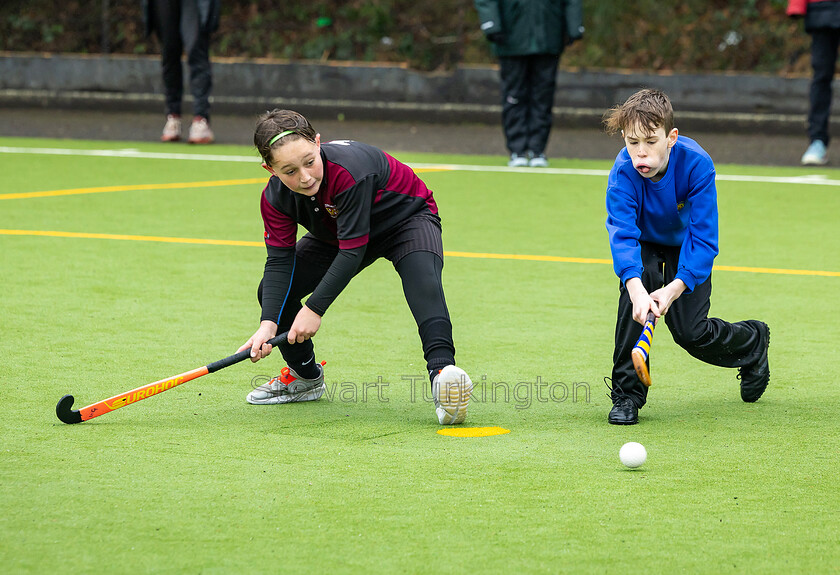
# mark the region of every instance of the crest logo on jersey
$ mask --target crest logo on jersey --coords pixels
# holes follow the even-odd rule
[[[333,219],[337,218],[338,214],[338,210],[336,206],[337,205],[325,204],[324,206],[326,210]]]

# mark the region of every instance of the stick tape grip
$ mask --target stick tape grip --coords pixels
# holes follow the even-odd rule
[[[249,348],[207,365],[208,373],[212,373],[240,362],[246,359],[250,358],[250,348]],[[267,343],[275,347],[289,336],[287,331],[268,340]]]

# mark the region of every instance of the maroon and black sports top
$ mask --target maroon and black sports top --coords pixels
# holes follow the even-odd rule
[[[261,207],[267,245],[277,247],[293,247],[296,242],[298,223],[318,239],[338,245],[340,249],[351,249],[367,244],[370,239],[384,232],[414,214],[427,209],[437,215],[437,208],[431,192],[420,178],[407,166],[375,147],[358,142],[345,140],[321,144],[321,155],[324,167],[324,178],[316,195],[309,197],[293,192],[276,177],[271,177],[263,193]]]
[[[411,169],[378,148],[355,141],[340,140],[321,144],[320,152],[324,167],[324,175],[318,192],[313,196],[305,196],[294,192],[273,175],[262,193],[261,207],[268,257],[263,283],[263,319],[276,321],[293,272],[294,252],[299,224],[317,239],[338,246],[339,252],[327,273],[306,304],[321,316],[357,271],[367,244],[413,215],[426,211],[437,214],[438,210],[431,191]]]

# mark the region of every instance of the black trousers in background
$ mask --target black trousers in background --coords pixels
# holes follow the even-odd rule
[[[712,286],[710,277],[703,283],[696,286],[692,292],[683,294],[673,302],[664,320],[675,342],[696,358],[713,365],[732,368],[748,366],[758,360],[762,351],[759,330],[747,322],[729,323],[717,318],[708,318]],[[646,403],[648,389],[637,377],[632,362],[631,352],[644,327],[632,318],[632,302],[625,287],[621,284],[616,327],[612,377],[613,388],[612,399],[622,396],[629,396],[639,408]],[[677,272],[680,248],[640,242],[644,271],[641,279],[646,289],[651,292],[673,281]],[[651,355],[655,355],[655,338]]]
[[[443,290],[441,277],[443,264],[440,227],[432,221],[433,216],[420,216],[412,217],[381,242],[372,242],[366,251],[359,272],[381,257],[389,258],[400,276],[405,297],[417,325],[429,373],[455,363],[455,350],[452,335],[452,326]],[[337,247],[307,235],[297,241],[295,268],[291,286],[278,323],[278,334],[288,330],[302,306],[302,299],[315,289],[337,254]],[[312,339],[289,345],[286,341],[278,346],[285,361],[292,369],[313,357],[314,349]],[[262,281],[258,290],[258,299],[262,302]]]
[[[552,125],[552,109],[556,85],[557,68],[560,56],[548,54],[522,56],[500,57],[500,67],[502,90],[502,118],[507,147],[511,154],[524,155],[529,151],[539,155],[545,152]]]
[[[161,44],[161,61],[167,114],[181,115],[181,108],[183,93],[183,72],[181,60],[182,53],[186,52],[190,75],[190,91],[194,100],[194,115],[201,116],[209,119],[210,106],[209,99],[212,87],[212,77],[209,56],[210,34],[202,25],[196,0],[152,0],[151,10],[154,21],[154,26]]]
[[[840,42],[840,29],[821,28],[812,31],[811,60],[813,74],[810,89],[810,104],[808,118],[808,134],[811,141],[820,140],[829,145],[829,124],[832,95],[832,85],[838,53],[838,42]]]

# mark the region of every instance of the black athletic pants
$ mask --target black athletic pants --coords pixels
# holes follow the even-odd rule
[[[832,95],[832,85],[838,53],[838,42],[840,42],[840,29],[821,28],[812,31],[811,60],[813,74],[810,89],[810,104],[808,118],[808,134],[811,141],[820,140],[829,145],[829,124]]]
[[[443,264],[442,249],[435,247],[433,251],[404,251],[413,249],[408,244],[430,244],[431,240],[416,237],[418,233],[415,227],[400,238],[391,241],[386,249],[381,249],[374,243],[369,245],[359,271],[363,269],[381,257],[385,257],[391,261],[401,278],[405,297],[417,325],[430,376],[447,365],[454,364],[455,349],[452,334],[452,327],[445,299],[441,278]],[[278,334],[288,330],[302,306],[301,300],[313,291],[323,277],[335,257],[338,248],[307,235],[297,242],[295,268],[291,287],[278,323]],[[311,339],[301,343],[289,344],[285,341],[279,347],[285,361],[293,369],[312,358],[315,350]],[[431,226],[419,233],[434,233],[435,228]],[[262,302],[262,282],[258,290],[258,299]],[[440,233],[438,229],[436,243],[440,245]]]
[[[202,25],[196,0],[152,0],[151,8],[154,26],[161,44],[161,61],[167,114],[181,115],[181,108],[183,93],[183,73],[181,59],[182,53],[186,52],[190,73],[190,90],[194,100],[194,115],[201,116],[209,119],[210,106],[209,99],[212,87],[211,67],[209,58],[210,34]]]
[[[507,147],[511,154],[524,155],[529,151],[537,155],[545,152],[552,125],[552,109],[556,84],[557,68],[560,56],[548,54],[523,56],[499,57],[502,89],[502,118]]]
[[[762,351],[759,330],[748,322],[728,323],[720,319],[708,317],[712,286],[710,277],[703,283],[696,286],[692,293],[685,292],[673,302],[664,319],[675,342],[696,358],[713,365],[732,368],[748,366],[758,360]],[[612,372],[612,401],[622,396],[629,396],[639,408],[646,403],[648,389],[637,377],[632,363],[631,352],[643,329],[632,317],[632,302],[625,287],[621,284],[615,335],[614,365]],[[680,248],[640,242],[644,271],[641,279],[646,289],[651,292],[673,281],[678,267]],[[661,337],[660,326],[654,338]]]

